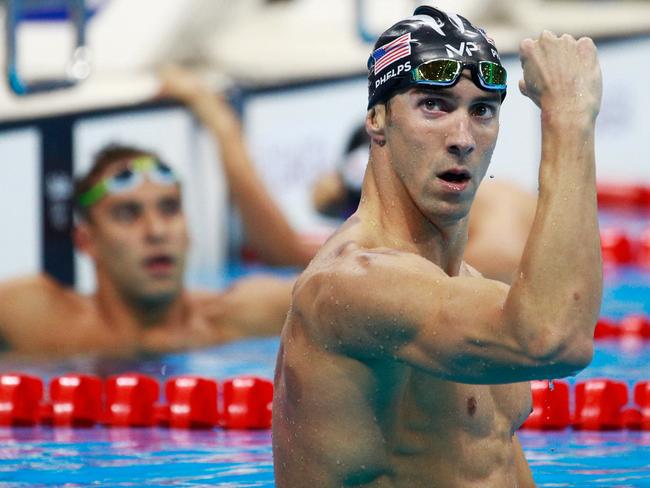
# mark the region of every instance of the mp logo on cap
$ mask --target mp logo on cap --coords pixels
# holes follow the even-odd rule
[[[477,44],[473,42],[464,42],[464,41],[460,43],[459,49],[449,44],[444,44],[447,51],[447,55],[453,58],[454,54],[461,57],[465,54],[471,57],[473,52],[479,51],[479,48]]]

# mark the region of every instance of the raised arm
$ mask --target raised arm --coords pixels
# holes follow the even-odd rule
[[[309,331],[331,350],[365,361],[394,360],[405,363],[443,379],[464,383],[489,384],[510,383],[534,379],[552,378],[573,374],[589,363],[591,352],[588,343],[568,344],[564,347],[545,349],[547,342],[541,335],[536,341],[524,340],[529,335],[521,331],[543,327],[546,322],[542,316],[527,324],[506,310],[509,289],[505,284],[480,277],[450,277],[428,260],[418,255],[386,249],[363,250],[358,249],[343,253],[333,264],[314,271],[310,270],[299,280],[294,293],[295,312],[304,316]],[[557,321],[556,329],[566,329],[568,325]]]
[[[593,332],[599,311],[602,288],[601,262],[595,191],[594,146],[594,122],[599,109],[601,86],[600,72],[593,43],[587,39],[558,38],[546,32],[538,41],[524,41],[522,47],[526,94],[542,107],[543,146],[540,173],[540,195],[534,222],[512,288],[483,278],[449,277],[429,261],[416,255],[386,250],[345,250],[328,265],[308,273],[295,290],[300,310],[306,310],[307,323],[318,325],[311,330],[343,353],[366,359],[396,359],[451,381],[483,384],[506,383],[574,374],[590,362],[593,352]]]
[[[161,73],[161,95],[177,98],[188,106],[210,132],[217,142],[231,195],[240,212],[247,240],[251,246],[266,263],[277,265],[290,265],[305,266],[310,260],[318,249],[302,242],[268,192],[258,175],[246,149],[239,119],[228,103],[219,95],[212,93],[206,85],[193,73],[179,67],[169,67]]]
[[[520,265],[506,303],[507,318],[525,323],[541,322],[539,326],[521,330],[521,340],[540,344],[540,350],[551,352],[567,348],[592,346],[593,334],[600,307],[602,291],[602,268],[597,209],[595,179],[594,128],[600,106],[602,87],[601,75],[595,46],[589,38],[574,39],[567,35],[558,38],[550,32],[544,32],[538,41],[524,40],[520,47],[524,78],[520,83],[521,90],[541,108],[542,154],[539,176],[539,195],[536,214]]]

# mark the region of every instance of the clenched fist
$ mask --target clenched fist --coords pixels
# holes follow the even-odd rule
[[[600,109],[602,90],[602,78],[595,45],[590,38],[584,37],[577,40],[567,34],[558,37],[549,31],[544,31],[537,40],[525,39],[520,43],[520,56],[523,69],[523,78],[519,83],[520,90],[545,112],[565,116],[585,116],[594,121]]]

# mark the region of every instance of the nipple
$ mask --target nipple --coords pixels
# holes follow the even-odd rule
[[[477,401],[474,397],[470,397],[467,401],[467,411],[469,416],[473,416],[475,414],[477,407]]]

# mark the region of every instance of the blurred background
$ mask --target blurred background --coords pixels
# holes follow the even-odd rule
[[[318,236],[329,232],[335,223],[316,213],[310,200],[314,181],[337,167],[351,133],[366,116],[366,61],[379,32],[425,3],[465,15],[495,38],[509,73],[509,91],[501,116],[501,133],[489,175],[493,178],[514,181],[534,192],[540,151],[539,112],[516,89],[521,72],[517,51],[521,38],[538,35],[543,29],[593,37],[599,49],[604,77],[604,102],[597,128],[598,180],[617,183],[650,183],[650,158],[645,148],[650,135],[646,115],[650,108],[650,2],[645,0],[440,0],[434,3],[409,0],[107,0],[0,0],[3,31],[0,59],[4,67],[0,95],[0,279],[44,271],[84,292],[94,289],[91,265],[74,252],[70,231],[72,225],[71,198],[73,177],[87,169],[96,150],[110,142],[133,144],[156,152],[182,174],[193,242],[188,278],[195,287],[213,282],[229,262],[240,258],[241,237],[219,164],[215,143],[185,107],[158,97],[157,69],[172,62],[194,68],[216,91],[225,91],[242,116],[248,147],[265,184],[293,224],[302,234]]]

